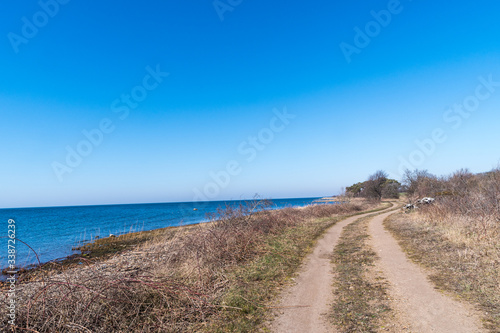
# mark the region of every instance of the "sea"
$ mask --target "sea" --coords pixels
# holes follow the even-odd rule
[[[92,241],[98,237],[103,238],[112,234],[118,236],[125,233],[151,230],[165,227],[186,225],[207,222],[210,215],[216,213],[218,208],[224,208],[228,206],[251,205],[252,201],[240,200],[227,201],[135,204],[30,208],[0,209],[0,226],[3,225],[4,235],[0,234],[0,269],[6,268],[9,263],[8,259],[9,251],[15,249],[15,268],[30,267],[39,263],[61,260],[73,254],[78,253],[74,248]],[[268,209],[278,209],[288,207],[298,207],[311,204],[319,198],[294,198],[290,199],[273,199]],[[15,243],[7,241],[15,234]]]

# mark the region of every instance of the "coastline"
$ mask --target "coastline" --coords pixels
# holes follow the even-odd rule
[[[341,196],[330,196],[328,197],[324,197],[314,200],[314,203],[330,203],[341,202],[343,201],[338,201],[342,199]]]
[[[144,231],[138,231],[127,233],[117,236],[111,236],[100,238],[80,246],[74,247],[73,250],[81,252],[38,264],[33,264],[18,269],[19,275],[18,282],[22,283],[31,281],[33,279],[37,279],[42,275],[46,274],[59,273],[69,269],[77,268],[84,261],[88,264],[93,264],[98,263],[126,251],[130,250],[139,245],[159,237],[166,236],[180,230],[188,230],[197,226],[211,222],[208,221],[178,226],[172,226]],[[4,284],[7,277],[8,268],[3,268],[0,275],[0,287]]]
[[[18,267],[28,268],[49,262],[58,262],[81,253],[72,249],[92,242],[97,238],[104,238],[112,234],[117,236],[133,232],[146,231],[169,227],[203,223],[210,220],[209,216],[216,214],[218,209],[241,204],[251,204],[252,200],[228,200],[222,201],[179,203],[158,203],[87,206],[55,207],[27,208],[0,210],[0,218],[7,220],[13,218],[16,222],[16,228],[19,239],[29,245],[30,249],[26,246],[20,245],[16,249]],[[318,198],[296,198],[280,199],[273,199],[273,207],[284,207],[288,205],[304,205]],[[0,261],[0,271],[8,266],[6,256]]]
[[[209,225],[215,222],[205,218],[201,221],[187,224],[170,226],[142,231],[135,231],[89,240],[82,245],[72,247],[72,251],[77,251],[80,253],[74,253],[63,257],[50,260],[39,264],[35,263],[18,269],[20,276],[20,282],[24,281],[24,276],[28,281],[33,278],[37,279],[40,275],[63,271],[82,265],[82,261],[96,263],[110,258],[116,255],[132,249],[135,247],[160,237],[169,237],[176,232],[189,230],[198,226]],[[277,211],[288,208],[303,209],[312,205],[341,203],[335,199],[339,197],[331,196],[333,197],[323,197],[314,200],[309,204],[302,206],[271,208],[268,210]],[[7,277],[8,267],[0,269],[0,286],[3,285]],[[264,199],[257,202],[273,201]]]

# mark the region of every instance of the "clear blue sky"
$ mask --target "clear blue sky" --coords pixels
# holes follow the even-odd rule
[[[190,2],[186,1],[40,1],[2,1],[0,11],[0,207],[18,207],[232,199],[249,198],[256,193],[269,198],[333,195],[342,187],[364,179],[379,168],[387,171],[392,177],[399,178],[402,167],[413,166],[441,175],[466,166],[473,172],[488,171],[500,161],[500,51],[499,1],[456,1],[452,3],[418,0],[365,2],[314,0],[306,2],[293,1],[231,0]],[[465,103],[470,111],[452,107]],[[83,132],[92,133],[90,141]]]

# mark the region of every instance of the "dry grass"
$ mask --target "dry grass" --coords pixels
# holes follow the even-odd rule
[[[391,310],[389,297],[387,291],[387,281],[375,271],[374,266],[377,255],[368,244],[368,222],[374,216],[369,216],[360,219],[345,227],[334,251],[333,260],[335,266],[336,280],[334,287],[335,301],[332,308],[331,319],[339,332],[378,332],[383,325],[386,318]]]
[[[196,227],[192,225],[178,227],[168,227],[146,231],[134,232],[121,235],[117,237],[109,237],[98,239],[93,242],[72,249],[81,252],[67,257],[62,260],[55,260],[30,268],[20,268],[21,273],[19,280],[20,283],[32,281],[40,281],[46,276],[53,274],[61,273],[65,271],[79,266],[83,262],[90,264],[105,260],[117,254],[134,248],[139,245],[157,241],[164,242],[174,237],[179,233],[184,233],[189,231]]]
[[[500,332],[500,182],[500,173],[498,169],[486,174],[474,175],[462,170],[441,181],[440,186],[442,195],[437,198],[436,204],[424,207],[411,214],[397,214],[387,221],[386,225],[397,238],[401,245],[412,259],[430,268],[432,272],[431,278],[438,287],[474,304],[484,315],[485,326],[493,332]]]
[[[442,202],[432,207],[424,208],[417,213],[409,214],[396,214],[386,221],[386,226],[396,237],[411,259],[431,269],[431,279],[438,287],[478,306],[484,315],[485,326],[493,332],[500,332],[500,260],[499,223],[495,223],[493,219],[479,213],[475,215],[473,210],[467,213],[458,213]]]
[[[336,221],[335,217],[355,213],[367,208],[368,204],[348,203],[340,205],[320,205],[299,209],[289,208],[277,211],[262,210],[264,202],[257,202],[250,206],[228,207],[212,218],[214,222],[185,228],[179,228],[136,237],[131,236],[109,240],[100,240],[93,251],[102,251],[103,247],[109,249],[101,253],[105,258],[112,249],[123,251],[98,263],[79,257],[78,267],[54,270],[40,282],[33,281],[19,284],[16,327],[8,327],[4,321],[2,331],[27,332],[165,332],[226,331],[230,322],[231,331],[254,331],[263,320],[266,311],[262,304],[275,292],[275,283],[282,283],[296,268],[316,237]],[[5,318],[5,304],[1,305],[0,315]],[[93,257],[92,248],[88,248],[88,256]],[[133,249],[125,249],[133,244]]]

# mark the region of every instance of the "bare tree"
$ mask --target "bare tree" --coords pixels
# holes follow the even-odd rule
[[[411,171],[407,169],[403,177],[403,185],[407,188],[408,199],[412,200],[413,199],[420,198],[424,196],[435,196],[439,192],[444,190],[443,184],[443,180],[430,173],[426,170],[417,170]]]
[[[368,198],[377,200],[381,200],[383,195],[384,186],[388,178],[387,172],[381,170],[377,170],[374,174],[370,176],[366,182],[366,185],[364,189],[364,195]]]

